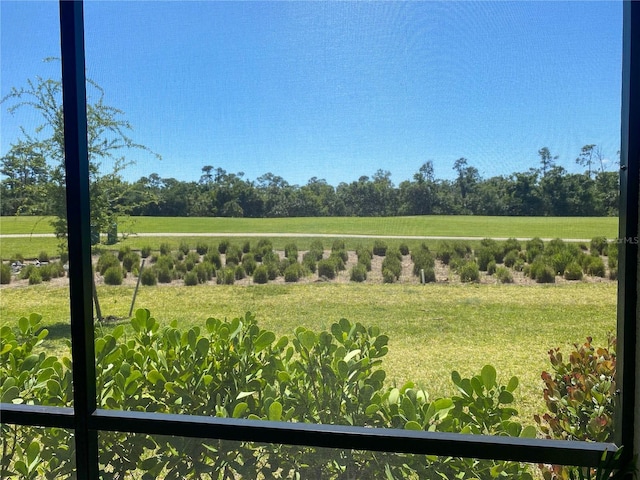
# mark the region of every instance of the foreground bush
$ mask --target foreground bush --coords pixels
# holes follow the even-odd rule
[[[527,437],[535,436],[535,429],[513,421],[517,411],[510,406],[519,380],[513,376],[506,385],[499,384],[496,370],[488,365],[470,379],[454,371],[450,377],[459,394],[431,400],[426,392],[409,381],[401,387],[384,387],[383,359],[388,350],[388,338],[375,327],[367,328],[344,319],[331,325],[330,331],[315,332],[299,326],[290,337],[277,338],[275,333],[261,329],[251,314],[231,320],[207,319],[204,326],[181,331],[176,321],[162,328],[147,310],[138,310],[131,322],[133,334],[126,333],[123,325],[96,340],[97,401],[100,408],[278,421],[302,422]],[[533,479],[526,466],[513,462],[336,450],[325,452],[316,448],[152,436],[140,436],[134,442],[129,434],[108,431],[101,434],[100,462],[105,470],[119,473],[114,478],[131,478],[143,473],[142,478],[201,478],[202,472],[216,472],[216,478],[281,478],[280,472],[287,472],[287,478],[342,478],[375,479],[384,471],[387,478],[460,478],[493,479],[498,471],[505,478]],[[40,315],[19,320],[19,330],[1,328],[3,349],[0,353],[0,372],[2,401],[67,406],[72,402],[70,360],[33,353],[49,333],[40,329]],[[73,444],[68,433],[57,430],[1,425],[9,455],[3,456],[0,473],[4,479],[31,464],[35,477],[66,478],[73,476]],[[35,451],[41,455],[40,462],[27,462]],[[32,382],[46,371],[48,382]]]
[[[542,372],[542,379],[545,385],[544,398],[549,411],[541,416],[536,414],[535,419],[545,437],[554,439],[605,442],[611,441],[614,427],[613,418],[615,409],[616,387],[615,379],[616,367],[615,338],[609,337],[607,346],[598,348],[592,345],[592,338],[588,337],[583,345],[575,344],[573,350],[567,357],[563,356],[559,348],[555,348],[549,351],[552,372]],[[549,467],[544,468],[549,478],[568,478],[568,468],[559,466]]]

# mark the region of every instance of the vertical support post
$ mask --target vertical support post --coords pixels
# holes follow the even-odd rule
[[[65,157],[69,263],[70,303],[73,371],[76,461],[77,477],[90,480],[98,480],[98,460],[97,431],[89,429],[90,416],[96,411],[96,399],[95,356],[92,301],[93,280],[92,282],[89,188],[89,174],[87,132],[86,89],[84,46],[83,2],[60,0],[62,83],[64,119],[64,153]]]
[[[618,292],[617,375],[619,392],[615,436],[616,443],[625,446],[625,460],[629,462],[634,454],[640,454],[640,358],[638,338],[640,334],[640,327],[637,321],[638,313],[638,223],[640,166],[640,73],[640,2],[623,1],[623,51],[620,173],[621,194],[620,209],[620,266]]]

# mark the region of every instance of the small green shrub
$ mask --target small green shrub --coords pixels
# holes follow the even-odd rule
[[[28,279],[29,281],[29,285],[33,285],[42,283],[42,277],[40,272],[38,268],[33,268],[29,273]]]
[[[402,255],[405,256],[405,255],[409,255],[410,251],[408,245],[405,243],[401,243],[399,246],[399,250]]]
[[[128,246],[121,246],[118,251],[118,259],[119,261],[123,261],[124,257],[129,253],[131,252],[131,248]]]
[[[520,258],[518,258],[512,267],[514,271],[523,272],[523,271],[525,267],[525,263],[524,259]]]
[[[202,242],[198,242],[196,245],[196,253],[199,255],[206,255],[209,250],[209,246],[206,243]]]
[[[227,250],[230,245],[230,241],[225,239],[218,243],[218,252],[221,254],[225,254]]]
[[[350,280],[356,282],[364,282],[367,277],[367,271],[366,266],[361,263],[359,263],[353,267],[350,273]]]
[[[382,263],[383,277],[385,271],[391,272],[394,276],[397,281],[400,278],[402,270],[402,265],[400,260],[395,255],[391,254],[391,255],[387,254],[385,258]],[[389,249],[388,253],[392,253]]]
[[[108,285],[121,285],[123,281],[123,274],[122,269],[118,266],[112,266],[107,269],[104,274],[104,283]]]
[[[503,244],[503,250],[505,254],[511,251],[519,252],[522,249],[520,241],[519,241],[515,238],[508,238],[510,239],[505,240]]]
[[[245,279],[247,275],[245,270],[243,266],[241,265],[237,265],[234,270],[234,275],[236,280],[240,280]]]
[[[459,273],[461,281],[466,283],[479,281],[479,266],[474,262],[470,261],[463,264],[460,268]]]
[[[308,251],[303,256],[302,264],[309,272],[314,273],[316,272],[317,267],[317,263],[316,256],[314,252]]]
[[[582,267],[575,261],[568,264],[565,269],[564,274],[564,278],[568,280],[581,280],[583,277],[583,272]]]
[[[191,272],[194,268],[195,267],[195,263],[190,259],[186,259],[184,263],[185,268],[187,272]]]
[[[562,252],[566,249],[566,244],[562,239],[558,238],[554,238],[547,243],[544,249],[544,253],[548,256],[552,256],[555,254]]]
[[[140,276],[140,280],[143,286],[152,286],[156,285],[158,280],[155,270],[151,268],[144,268]]]
[[[171,247],[169,243],[163,242],[165,243],[161,243],[159,249],[161,255],[170,255],[171,251]]]
[[[107,269],[117,266],[120,269],[120,262],[114,254],[110,252],[106,252],[101,254],[97,262],[97,266],[96,267],[100,274],[104,275]]]
[[[251,250],[250,241],[247,240],[246,242],[245,240],[242,246],[242,252],[245,254],[250,252]]]
[[[613,241],[607,246],[608,252],[608,267],[612,270],[617,269],[618,265],[618,245],[617,241]]]
[[[489,263],[492,262],[496,263],[495,257],[492,247],[484,246],[479,248],[475,251],[476,259],[478,266],[479,270],[486,271]]]
[[[138,253],[129,251],[122,259],[123,267],[126,271],[130,272],[134,269],[139,269],[140,265],[140,257]]]
[[[606,237],[602,236],[598,236],[591,239],[590,244],[590,251],[592,255],[597,252],[598,255],[607,255],[608,243]]]
[[[488,263],[487,268],[487,274],[489,275],[493,275],[496,273],[497,267],[495,260],[492,260]]]
[[[24,279],[29,279],[30,276],[32,271],[36,269],[35,265],[29,264],[24,266],[23,266],[19,274],[19,278]]]
[[[203,262],[206,262],[212,264],[216,269],[220,269],[222,266],[221,258],[219,253],[210,249],[208,253],[203,257]]]
[[[344,240],[342,239],[337,239],[333,241],[331,251],[334,252],[332,251],[346,250],[346,245]]]
[[[345,262],[339,252],[332,252],[329,257],[328,260],[334,264],[334,268],[336,272],[344,271],[346,269],[346,265]]]
[[[513,283],[513,277],[511,272],[508,268],[502,267],[498,267],[496,270],[495,275],[498,282],[503,283]]]
[[[242,251],[240,247],[234,244],[227,246],[225,263],[227,266],[236,265],[240,265],[243,255]]]
[[[395,282],[397,278],[395,274],[395,273],[388,269],[383,269],[382,272],[383,279],[383,283],[393,283]]]
[[[235,267],[226,267],[218,272],[216,279],[216,283],[220,285],[233,285],[235,282]]]
[[[533,263],[538,256],[543,254],[544,250],[544,243],[538,236],[526,242],[526,259],[528,263]]]
[[[377,256],[385,256],[386,254],[387,248],[388,248],[386,243],[382,240],[376,240],[374,241],[373,250],[373,254]]]
[[[241,263],[247,275],[251,276],[257,267],[257,263],[254,257],[254,253],[244,253]]]
[[[59,261],[57,262],[51,262],[49,265],[51,272],[53,278],[61,278],[65,276],[66,274],[63,263]]]
[[[275,280],[280,274],[279,265],[279,261],[277,262],[274,261],[270,261],[263,264],[267,267],[268,280]]]
[[[505,255],[503,260],[506,267],[513,267],[519,258],[517,251],[513,250],[509,250]]]
[[[2,263],[0,269],[0,284],[10,284],[12,277],[12,273],[10,265],[5,263]]]
[[[38,256],[38,260],[43,263],[45,263],[49,262],[49,254],[45,251],[41,251]]]
[[[285,270],[293,263],[296,263],[295,260],[292,260],[286,257],[285,258],[278,260],[278,275],[284,275]]]
[[[50,268],[50,265],[43,265],[39,267],[40,273],[43,281],[47,282],[51,280],[52,276],[52,272]]]
[[[186,255],[191,249],[188,243],[184,241],[183,241],[178,244],[178,250],[184,255]]]
[[[253,282],[259,284],[266,284],[268,281],[268,271],[266,266],[262,265],[260,265],[254,270],[253,277]]]
[[[173,272],[166,266],[161,266],[156,268],[157,279],[159,283],[171,283],[173,280]]]
[[[362,255],[364,256],[358,257],[357,263],[361,265],[363,265],[367,272],[371,271],[372,267],[372,258],[369,256]]]
[[[60,263],[64,264],[68,262],[69,257],[69,253],[65,250],[64,250],[60,252],[60,259],[59,257]]]
[[[286,258],[291,258],[295,260],[297,260],[298,256],[298,248],[296,244],[294,243],[289,243],[285,245],[284,249],[284,253]]]
[[[435,268],[435,260],[432,254],[427,249],[420,248],[412,252],[411,256],[413,261],[413,275],[420,277],[421,273],[420,274],[421,270],[425,270],[425,271],[429,269],[434,270]]]
[[[174,262],[173,258],[169,255],[160,255],[157,260],[156,263],[156,267],[161,268],[166,268],[171,271],[174,267]]]
[[[324,249],[322,244],[323,243],[318,240],[311,242],[310,248],[308,252],[311,255],[313,255],[316,261],[322,260],[324,255]]]
[[[329,259],[325,259],[318,261],[317,266],[318,275],[321,277],[325,277],[329,279],[335,278],[336,274],[336,263]]]
[[[179,262],[175,262],[173,273],[174,271],[174,279],[182,279],[187,272],[187,267],[186,263],[177,261]]]
[[[196,264],[200,262],[200,255],[195,251],[191,251],[186,255],[185,260],[185,261],[189,260]]]
[[[194,286],[198,284],[199,282],[196,272],[191,271],[184,275],[184,285],[187,286]]]
[[[606,275],[606,271],[604,263],[600,257],[592,256],[588,256],[588,260],[583,267],[585,272],[589,275],[596,276],[604,278]]]
[[[200,263],[195,266],[194,270],[197,276],[200,283],[205,283],[213,278],[214,268],[212,264],[208,263]]]
[[[542,269],[539,269],[536,273],[535,279],[537,283],[555,283],[555,273],[552,267],[548,266],[549,265],[544,265]]]
[[[263,257],[269,253],[273,251],[273,246],[270,240],[266,239],[260,239],[257,244],[254,251],[254,255],[255,259],[259,262],[263,261]]]
[[[285,282],[290,282],[288,283],[296,282],[303,276],[303,272],[302,265],[297,263],[292,263],[286,268],[284,272],[284,276]]]
[[[367,271],[371,271],[371,267],[372,259],[373,255],[371,250],[359,247],[356,251],[358,262],[362,264],[366,267]]]
[[[427,283],[431,283],[436,281],[436,276],[435,271],[433,267],[425,267],[424,270],[424,282]],[[422,281],[422,279],[420,276],[420,280]]]
[[[146,245],[141,248],[141,257],[143,258],[147,258],[150,256],[151,252],[151,247],[148,245]]]
[[[436,251],[436,258],[441,261],[445,265],[449,265],[451,260],[456,254],[454,249],[452,245],[448,242],[442,242],[439,246]]]

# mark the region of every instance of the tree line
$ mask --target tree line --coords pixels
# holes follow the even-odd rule
[[[206,216],[268,218],[279,217],[431,215],[592,216],[614,216],[618,214],[619,174],[601,168],[592,170],[593,164],[583,173],[569,173],[562,167],[549,162],[548,148],[540,149],[541,160],[547,163],[541,168],[483,179],[467,159],[461,158],[454,163],[456,176],[453,180],[435,179],[432,161],[426,161],[410,179],[394,185],[389,171],[379,170],[371,176],[361,176],[357,181],[341,183],[335,187],[314,176],[304,185],[292,185],[282,177],[269,172],[253,181],[245,178],[243,173],[232,173],[209,165],[202,167],[200,181],[180,181],[173,178],[162,178],[155,173],[127,183],[118,172],[102,179],[91,188],[108,190],[108,195],[93,195],[97,199],[104,199],[99,208],[117,210],[122,214],[153,216]],[[28,150],[12,149],[9,155],[2,158],[1,215],[29,214],[56,215],[48,192],[59,185],[44,158],[32,155]]]
[[[570,173],[556,162],[558,158],[546,147],[539,149],[539,168],[486,178],[464,157],[453,162],[455,174],[452,180],[435,178],[433,161],[426,161],[411,178],[395,185],[388,170],[378,170],[371,176],[361,176],[358,180],[333,186],[314,176],[303,186],[291,184],[282,177],[270,172],[250,181],[242,172],[230,173],[220,167],[202,166],[199,181],[181,181],[174,178],[163,178],[154,173],[134,181],[127,181],[123,174],[129,162],[123,154],[132,149],[145,151],[153,156],[161,157],[145,146],[137,143],[129,136],[131,128],[122,111],[105,104],[103,88],[88,79],[88,140],[92,226],[103,233],[122,215],[168,216],[273,217],[439,215],[572,216],[614,216],[618,214],[619,173],[606,170],[605,156],[597,144],[587,144],[578,153],[575,162],[585,168],[584,173]],[[14,88],[0,102],[6,104],[9,114],[25,108],[40,118],[33,133],[21,128],[21,136],[0,160],[0,215],[53,215],[56,234],[66,235],[66,209],[61,87],[61,81],[37,77],[22,88]],[[105,173],[101,165],[107,160],[111,161],[112,169]]]

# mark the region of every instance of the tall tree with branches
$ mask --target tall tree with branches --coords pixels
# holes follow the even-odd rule
[[[89,158],[91,217],[92,228],[99,232],[107,232],[120,216],[127,215],[132,207],[124,201],[129,186],[122,178],[122,171],[133,162],[124,156],[131,149],[144,150],[159,159],[158,155],[145,146],[137,143],[128,135],[132,128],[128,121],[124,119],[124,112],[105,103],[105,91],[93,80],[87,80],[87,134]],[[64,156],[64,139],[62,95],[62,84],[60,80],[48,79],[36,75],[35,79],[29,79],[24,87],[12,89],[0,102],[7,105],[8,113],[15,114],[18,110],[30,109],[37,114],[39,123],[30,130],[22,126],[18,144],[34,158],[44,159],[47,172],[46,199],[55,218],[52,222],[58,238],[65,238],[67,233]],[[7,168],[9,155],[2,158],[2,168]],[[107,170],[105,163],[106,159],[112,163]]]

